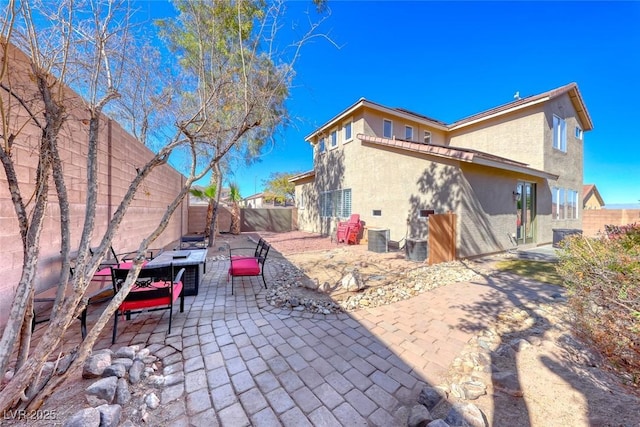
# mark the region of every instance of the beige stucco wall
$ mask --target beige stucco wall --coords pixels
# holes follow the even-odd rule
[[[537,105],[510,114],[468,125],[450,132],[447,137],[447,143],[452,146],[478,150],[525,163],[533,168],[542,170],[544,166],[544,157],[545,153],[541,144],[545,137],[544,116],[541,105]]]
[[[152,158],[153,153],[105,116],[99,129],[98,164],[98,199],[92,244],[96,246],[107,227],[110,216],[116,209],[138,168]],[[63,165],[70,205],[71,245],[76,248],[80,238],[85,217],[87,145],[87,114],[79,97],[67,90],[66,100],[68,118],[62,128],[58,144]],[[133,251],[158,223],[182,185],[183,177],[172,167],[165,165],[158,168],[147,178],[131,205],[113,241],[113,246],[117,252]],[[22,248],[15,211],[8,190],[4,170],[0,175],[0,237],[4,243],[0,255],[0,275],[3,279],[0,285],[0,324],[5,323],[9,305],[20,277],[23,259]],[[13,150],[13,156],[23,196],[29,198],[34,186],[38,158],[36,149],[40,132],[38,128],[29,123],[25,112],[12,100],[11,123],[15,132],[23,123],[28,124],[17,136]],[[42,233],[36,288],[42,290],[57,284],[60,266],[60,216],[55,190],[52,183],[49,192],[49,203]],[[11,84],[13,90],[19,93],[34,93],[35,89],[29,79],[29,69],[26,57],[16,49],[10,49],[9,77],[3,80],[3,84]],[[182,209],[177,211],[160,237],[151,246],[162,247],[178,239],[187,229],[186,202]],[[0,94],[7,105],[6,91]],[[40,111],[34,103],[32,111]]]
[[[362,121],[359,127],[364,134],[371,135],[376,135],[382,137],[383,133],[383,121],[386,119],[392,121],[392,134],[397,139],[405,139],[405,126],[412,126],[414,135],[413,141],[419,142],[423,142],[424,131],[431,131],[431,144],[446,145],[446,136],[444,131],[433,127],[427,126],[417,121],[403,118],[397,118],[391,115],[381,114],[379,111],[366,108],[362,117]]]

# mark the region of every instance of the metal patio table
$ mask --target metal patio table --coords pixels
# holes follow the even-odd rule
[[[206,263],[207,249],[192,249],[188,250],[164,251],[146,264],[145,268],[164,267],[173,264],[174,268],[186,268],[182,280],[184,288],[184,296],[190,296],[197,295],[200,283],[206,271]]]

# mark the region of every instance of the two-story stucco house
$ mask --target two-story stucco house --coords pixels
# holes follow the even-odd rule
[[[426,238],[428,215],[432,213],[457,213],[457,257],[467,257],[503,251],[519,246],[534,246],[552,242],[554,229],[581,229],[581,198],[583,182],[583,134],[594,126],[575,83],[540,94],[520,99],[449,124],[399,108],[391,108],[362,99],[338,114],[305,138],[314,148],[314,169],[291,179],[295,183],[300,230],[332,234],[337,222],[357,212],[368,227],[389,229],[391,241],[403,242],[406,238]]]

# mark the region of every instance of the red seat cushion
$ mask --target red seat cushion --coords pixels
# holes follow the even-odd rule
[[[254,276],[260,274],[260,266],[258,262],[257,258],[236,257],[232,259],[231,266],[229,270],[229,274],[233,276]]]
[[[153,287],[133,288],[129,294],[134,300],[125,300],[120,306],[119,310],[123,312],[133,310],[163,306],[168,306],[171,302],[175,302],[180,295],[183,287],[182,282],[178,282],[173,285],[173,301],[170,300],[167,288],[171,285],[171,282],[154,282]],[[148,299],[145,299],[145,293],[150,294]],[[158,296],[163,293],[167,293],[166,296]]]
[[[104,267],[96,272],[94,275],[94,277],[101,276],[107,276],[111,277],[111,268],[109,267]]]

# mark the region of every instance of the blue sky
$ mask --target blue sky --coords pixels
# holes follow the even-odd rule
[[[319,38],[304,47],[296,69],[297,74],[288,104],[295,125],[278,137],[276,145],[251,167],[237,167],[234,177],[245,197],[262,190],[263,181],[273,172],[307,171],[312,169],[312,150],[303,138],[332,117],[362,97],[390,107],[402,107],[449,123],[475,113],[512,101],[516,90],[523,97],[540,93],[573,82],[577,82],[594,124],[594,130],[584,134],[584,183],[595,183],[607,204],[638,203],[640,199],[640,173],[639,138],[633,132],[640,120],[640,24],[640,2],[498,2],[330,1],[331,16],[323,23],[323,29],[339,47]],[[291,16],[305,24],[301,13],[309,8],[310,1],[288,2]],[[149,2],[154,10],[161,3]]]

